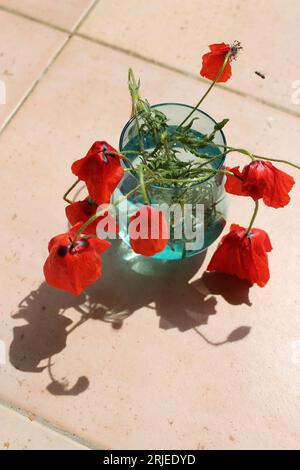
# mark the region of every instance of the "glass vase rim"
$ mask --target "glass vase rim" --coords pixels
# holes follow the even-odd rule
[[[202,184],[208,181],[212,178],[216,176],[216,174],[212,174],[200,182],[195,182],[194,184],[184,185],[179,188],[171,186],[166,186],[155,184],[149,184],[150,187],[158,189],[174,191],[178,191],[186,189],[190,189],[194,187]],[[192,106],[184,103],[172,102],[162,102],[164,103],[159,103],[149,106],[152,108],[167,106],[179,106],[191,109],[195,108]],[[122,143],[126,132],[129,127],[135,119],[134,115],[127,121],[122,130],[119,140],[119,150],[122,154]],[[205,116],[215,124],[217,124],[217,121],[207,113],[198,108],[193,112],[197,113],[197,112]],[[225,148],[227,145],[227,141],[224,133],[222,129],[217,130],[221,134]],[[223,165],[226,158],[225,154],[216,169],[220,169]],[[126,168],[130,168],[129,164],[124,159],[122,163],[123,163]],[[136,176],[131,173],[134,177]],[[141,114],[142,112],[138,113]]]

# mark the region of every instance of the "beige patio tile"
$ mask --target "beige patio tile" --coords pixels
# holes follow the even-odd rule
[[[46,68],[66,39],[67,35],[18,16],[4,12],[0,10],[0,40],[1,44],[0,57],[0,130],[6,122],[22,100],[27,94]]]
[[[88,448],[59,433],[35,421],[33,417],[24,416],[17,412],[4,406],[0,405],[0,420],[1,424],[0,429],[0,450],[84,450]]]
[[[10,9],[17,12],[22,13],[31,17],[68,30],[68,31],[72,31],[83,17],[94,2],[96,0],[66,0],[62,1],[44,0],[0,0],[0,6]]]
[[[271,0],[267,1],[255,0],[188,0],[184,2],[180,0],[130,0],[126,2],[119,0],[102,0],[81,27],[81,32],[105,42],[134,52],[148,58],[198,76],[200,68],[202,54],[206,52],[208,44],[226,41],[230,43],[236,39],[242,42],[244,50],[240,55],[237,62],[233,64],[233,77],[228,85],[245,93],[290,109],[299,114],[300,110],[299,104],[292,102],[292,82],[300,80],[299,29],[300,5],[299,0]],[[266,74],[265,81],[254,74],[255,70]]]
[[[202,266],[200,256],[178,265],[172,263],[167,271],[157,264],[155,278],[138,275],[134,270],[137,260],[125,263],[113,249],[104,256],[104,274],[101,280],[78,297],[46,287],[43,280],[42,265],[47,253],[47,240],[65,230],[64,205],[60,197],[73,181],[69,168],[73,160],[84,154],[95,139],[106,139],[117,147],[120,131],[130,112],[130,104],[126,87],[127,69],[130,65],[142,79],[144,95],[152,102],[175,101],[193,103],[205,88],[204,84],[82,39],[73,38],[2,135],[0,141],[3,180],[0,189],[2,213],[0,283],[5,294],[0,297],[0,338],[7,351],[0,367],[0,395],[63,428],[105,448],[192,449],[299,448],[299,406],[300,368],[295,341],[299,341],[299,294],[298,284],[300,259],[298,247],[299,219],[299,189],[294,190],[291,204],[284,210],[262,209],[256,225],[269,231],[274,248],[270,256],[271,282],[263,289],[254,286],[249,292],[245,284],[222,276],[202,275],[215,246],[209,250]],[[299,122],[296,118],[219,89],[206,100],[204,108],[216,118],[231,117],[226,133],[230,144],[243,145],[270,155],[296,157],[300,142]],[[232,198],[230,221],[247,224],[253,204],[242,198]],[[127,312],[131,314],[124,322],[115,324],[101,321],[106,311],[116,314]]]

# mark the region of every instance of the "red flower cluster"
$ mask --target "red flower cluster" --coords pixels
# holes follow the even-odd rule
[[[88,190],[89,196],[83,200],[69,204],[66,208],[66,216],[72,227],[70,231],[52,238],[49,244],[49,255],[44,266],[45,278],[49,285],[66,290],[74,294],[79,295],[85,287],[97,280],[101,275],[101,255],[111,244],[95,235],[99,222],[103,221],[103,231],[115,234],[119,232],[119,227],[115,219],[107,211],[96,217],[81,231],[81,227],[97,214],[98,206],[105,207],[109,203],[113,192],[123,177],[124,171],[121,165],[121,157],[115,149],[105,142],[95,142],[85,157],[74,162],[72,166],[72,172],[81,180],[85,182]],[[143,232],[143,225],[148,229],[146,236],[132,236],[130,242],[134,251],[145,256],[151,256],[164,249],[168,241],[166,234],[168,230],[167,223],[162,213],[149,206],[144,206],[130,219],[129,230],[130,234],[136,231],[137,227],[133,228],[134,221],[138,220]],[[81,234],[78,238],[75,236],[79,229]]]
[[[268,236],[265,231],[258,229],[252,229],[250,233],[246,236],[246,229],[235,224],[232,224],[229,233],[223,237],[218,248],[214,254],[208,266],[208,271],[213,271],[230,274],[257,284],[262,288],[268,281],[270,276],[269,272],[267,252],[271,251],[272,247]]]
[[[238,225],[232,225],[230,229],[230,233],[223,238],[212,259],[207,270],[221,272],[235,275],[242,279],[247,279],[252,283],[256,283],[261,287],[265,285],[269,279],[269,273],[267,253],[272,249],[268,235],[263,230],[253,229],[245,236],[246,230]],[[288,204],[290,200],[289,193],[295,182],[291,176],[275,167],[271,162],[259,160],[254,160],[240,171],[239,167],[227,168],[234,175],[227,175],[225,187],[226,191],[232,194],[252,197],[255,202],[262,198],[266,205],[275,208],[283,207]]]
[[[105,141],[96,141],[85,156],[74,162],[71,169],[78,179],[85,182],[89,196],[83,200],[69,204],[66,208],[66,216],[72,227],[69,232],[53,237],[49,244],[49,255],[44,266],[45,278],[50,285],[78,295],[86,287],[99,278],[101,274],[101,255],[111,244],[98,237],[96,233],[99,222],[107,224],[100,228],[107,232],[118,233],[119,229],[117,222],[108,212],[97,212],[99,206],[109,204],[114,191],[124,176],[124,170],[121,164],[122,156]],[[223,237],[208,266],[208,270],[231,274],[263,287],[269,280],[268,254],[272,249],[269,237],[265,231],[251,227],[255,218],[258,206],[256,202],[256,209],[250,225],[248,229],[232,223],[229,233]],[[294,179],[286,173],[278,169],[269,161],[255,159],[241,170],[238,166],[226,169],[232,173],[227,176],[225,188],[228,193],[252,197],[254,201],[263,200],[266,205],[275,208],[283,207],[291,201],[289,194],[294,184]],[[169,240],[169,230],[167,221],[163,213],[148,205],[144,205],[130,218],[129,227],[130,245],[135,252],[147,256],[152,256],[164,250]],[[214,82],[226,82],[232,76],[231,63],[242,46],[236,41],[231,45],[223,43],[209,45],[210,52],[203,55],[200,74]],[[199,106],[207,94],[207,91],[200,101]]]

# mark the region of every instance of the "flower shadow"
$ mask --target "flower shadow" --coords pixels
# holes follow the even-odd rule
[[[67,337],[71,330],[67,329],[72,325],[72,320],[64,316],[65,311],[72,307],[84,314],[81,310],[81,305],[84,300],[84,295],[76,297],[64,292],[50,288],[46,283],[42,283],[39,288],[29,293],[19,304],[19,309],[13,316],[14,319],[24,319],[27,323],[13,328],[13,339],[9,351],[9,355],[10,361],[16,369],[24,372],[41,373],[47,368],[51,379],[51,382],[47,388],[49,392],[58,395],[76,395],[87,389],[89,382],[86,377],[79,377],[75,385],[70,388],[67,382],[62,383],[56,380],[53,375],[52,370],[51,357],[60,353],[66,346]],[[47,365],[40,366],[41,362],[45,363],[46,359]]]
[[[217,313],[217,295],[223,295],[226,300],[234,304],[249,302],[248,296],[249,286],[243,285],[239,286],[239,295],[235,294],[237,279],[226,281],[218,276],[204,275],[202,279],[191,281],[200,268],[205,258],[205,253],[179,262],[163,262],[136,256],[122,244],[114,241],[114,248],[103,255],[103,277],[79,296],[74,296],[66,292],[54,289],[43,283],[22,300],[13,318],[26,320],[26,325],[16,326],[13,330],[13,340],[10,347],[10,362],[20,371],[40,373],[47,369],[50,380],[47,390],[54,395],[77,395],[84,392],[90,386],[87,376],[80,376],[74,385],[70,385],[66,379],[58,380],[53,372],[53,357],[61,352],[66,346],[68,336],[85,322],[95,320],[109,322],[113,328],[122,328],[124,319],[146,306],[154,310],[159,319],[159,327],[163,329],[177,328],[181,332],[193,329],[208,343],[215,346],[242,339],[249,333],[250,327],[242,326],[232,332],[226,340],[216,344],[211,343],[197,328],[208,323],[210,316]],[[79,320],[75,322],[65,316],[65,312],[72,307],[81,315]]]

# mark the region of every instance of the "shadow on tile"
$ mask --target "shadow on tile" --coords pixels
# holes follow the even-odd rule
[[[243,339],[250,331],[250,327],[242,326],[232,332],[224,341],[213,343],[196,328],[209,322],[209,316],[217,314],[217,295],[222,295],[228,303],[237,304],[245,303],[249,305],[249,285],[236,279],[222,275],[204,274],[202,278],[193,282],[189,282],[203,264],[206,253],[178,262],[162,262],[133,255],[124,245],[115,242],[113,248],[103,258],[103,277],[78,297],[52,288],[43,283],[22,300],[13,318],[26,320],[27,324],[14,327],[13,332],[13,340],[10,347],[10,361],[16,368],[25,372],[41,372],[47,368],[51,381],[47,388],[52,395],[77,395],[85,391],[89,385],[88,377],[81,376],[73,386],[55,379],[52,370],[52,357],[62,351],[66,346],[67,336],[87,321],[98,320],[111,323],[113,328],[121,328],[124,320],[145,306],[154,310],[159,319],[159,327],[163,329],[176,328],[182,332],[192,329],[205,341],[214,347]],[[73,308],[81,314],[79,321],[74,323],[63,315],[68,308]],[[48,366],[40,367],[40,361],[48,359]]]

